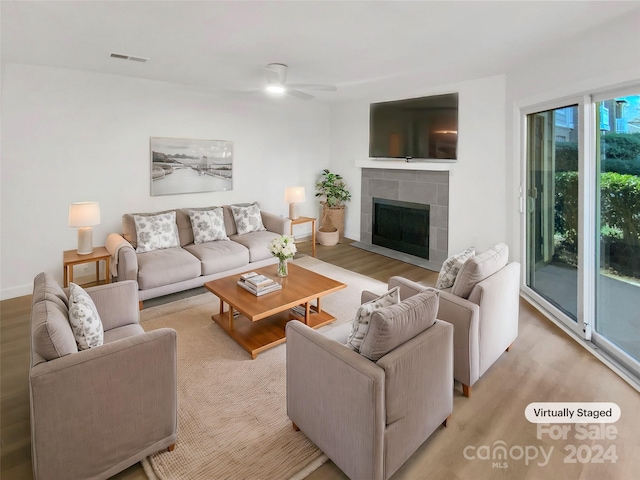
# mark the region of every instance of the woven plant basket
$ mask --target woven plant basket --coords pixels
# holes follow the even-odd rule
[[[345,212],[345,206],[335,207],[327,207],[323,203],[322,208],[327,210],[326,215],[326,219],[321,227],[326,227],[329,229],[334,228],[338,229],[340,241],[344,238]],[[323,215],[321,218],[325,218]]]

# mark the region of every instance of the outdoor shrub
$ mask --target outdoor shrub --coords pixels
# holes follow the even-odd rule
[[[578,145],[574,142],[555,142],[555,168],[556,172],[568,172],[572,171],[576,172],[578,169]]]
[[[640,176],[640,157],[634,159],[626,159],[606,158],[601,161],[601,170],[604,172],[612,172],[624,174],[628,174]]]
[[[578,172],[560,172],[556,174],[555,179],[556,186],[555,195],[555,214],[554,218],[555,226],[555,230],[563,235],[566,247],[571,250],[576,251],[577,247],[578,217]]]
[[[608,172],[601,174],[601,208],[602,224],[622,231],[622,241],[628,245],[633,246],[640,246],[640,176]]]
[[[603,158],[611,159],[632,160],[636,160],[640,155],[640,133],[609,133],[601,136],[601,141],[603,153]]]
[[[602,267],[636,278],[640,277],[640,177],[609,172],[601,174],[601,229]],[[554,256],[567,263],[573,264],[577,248],[578,209],[578,172],[562,172],[556,174],[555,211],[555,224],[556,234],[555,243],[556,251]]]

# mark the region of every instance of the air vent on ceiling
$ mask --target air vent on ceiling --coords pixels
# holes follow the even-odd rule
[[[148,58],[132,56],[128,55],[113,53],[110,54],[111,58],[123,59],[124,60],[129,60],[143,63],[149,60]]]

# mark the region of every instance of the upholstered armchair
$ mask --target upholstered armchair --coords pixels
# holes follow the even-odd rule
[[[287,412],[296,429],[300,430],[313,442],[352,480],[384,480],[390,477],[441,424],[445,424],[453,409],[453,329],[450,324],[435,319],[438,301],[437,293],[425,292],[399,304],[379,309],[371,313],[370,326],[358,352],[345,345],[351,329],[350,323],[339,326],[324,334],[296,321],[290,322],[286,325],[287,347]]]
[[[104,479],[112,476],[149,455],[164,449],[172,449],[176,441],[177,420],[176,347],[176,332],[171,329],[159,329],[146,333],[138,323],[138,290],[135,281],[125,281],[86,289],[99,313],[104,332],[102,345],[79,351],[69,319],[69,298],[50,275],[42,273],[35,278],[31,322],[30,410],[33,474],[35,479]]]
[[[454,377],[461,383],[463,394],[468,397],[474,384],[504,352],[508,351],[518,334],[518,326],[520,271],[520,264],[516,262],[507,263],[508,249],[503,243],[466,261],[458,273],[453,287],[441,291],[437,318],[454,325]],[[392,277],[389,281],[389,288],[399,286],[401,299],[407,298],[420,292],[434,289],[400,277]]]

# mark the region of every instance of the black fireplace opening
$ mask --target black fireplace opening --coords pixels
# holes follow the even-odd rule
[[[373,197],[373,204],[372,244],[384,247],[419,257],[429,260],[429,238],[430,206],[424,204],[384,199]]]

